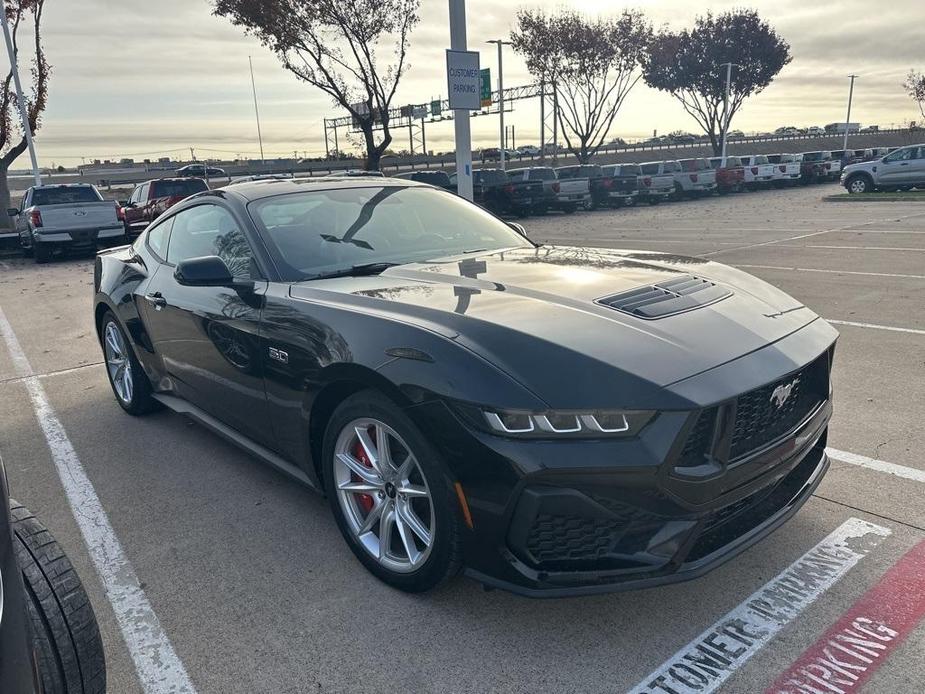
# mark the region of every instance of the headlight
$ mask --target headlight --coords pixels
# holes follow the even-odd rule
[[[633,437],[656,415],[654,411],[624,410],[552,411],[532,412],[466,405],[457,405],[458,409],[471,423],[480,428],[499,435],[518,438],[578,438]]]

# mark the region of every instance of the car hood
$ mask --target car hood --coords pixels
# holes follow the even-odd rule
[[[396,266],[376,276],[332,279],[294,284],[290,290],[292,298],[337,303],[360,311],[373,312],[438,332],[487,359],[548,402],[548,395],[565,393],[582,390],[669,385],[767,346],[817,319],[816,315],[796,300],[755,277],[725,265],[697,258],[645,251],[543,246],[435,262]],[[686,274],[709,280],[732,291],[729,296],[716,302],[652,321],[597,303],[600,299],[632,289],[676,279]]]

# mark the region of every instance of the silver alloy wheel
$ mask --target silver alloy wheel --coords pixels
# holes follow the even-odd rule
[[[334,448],[334,479],[340,507],[355,537],[368,553],[384,567],[399,573],[406,573],[416,570],[427,560],[434,543],[435,521],[434,505],[426,478],[412,451],[396,431],[383,422],[369,417],[352,421],[341,430]]]
[[[866,192],[867,188],[867,184],[865,180],[861,178],[855,178],[850,182],[849,187],[849,191],[853,193],[862,193]]]
[[[132,368],[127,349],[120,330],[114,322],[110,321],[106,326],[104,332],[104,351],[107,369],[114,389],[118,398],[126,405],[130,404],[132,399],[134,390],[133,385]]]

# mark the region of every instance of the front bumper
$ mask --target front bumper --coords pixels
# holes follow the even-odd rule
[[[662,411],[637,437],[629,439],[515,440],[475,430],[446,405],[433,403],[414,406],[408,411],[431,435],[465,494],[474,525],[462,534],[466,573],[487,585],[534,597],[554,597],[628,590],[687,580],[703,575],[765,537],[794,514],[811,495],[828,468],[825,447],[832,406],[827,382],[836,332],[820,320],[765,348],[666,388],[698,404],[693,411]],[[767,401],[768,389],[798,377],[807,383],[822,373],[812,403],[763,441],[747,445],[735,454],[738,414]],[[684,453],[704,412],[717,411],[711,454],[688,466]]]

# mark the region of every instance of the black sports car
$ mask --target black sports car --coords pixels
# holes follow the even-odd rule
[[[193,418],[329,497],[338,526],[359,560],[379,578],[406,591],[426,590],[461,569],[486,584],[530,595],[579,594],[670,582],[698,576],[760,539],[789,518],[817,486],[828,464],[824,449],[831,408],[829,376],[837,332],[801,303],[742,271],[701,259],[656,253],[536,245],[521,230],[446,191],[408,181],[366,178],[253,182],[198,194],[170,209],[130,246],[100,253],[95,268],[95,320],[116,400],[131,415],[163,405]]]

